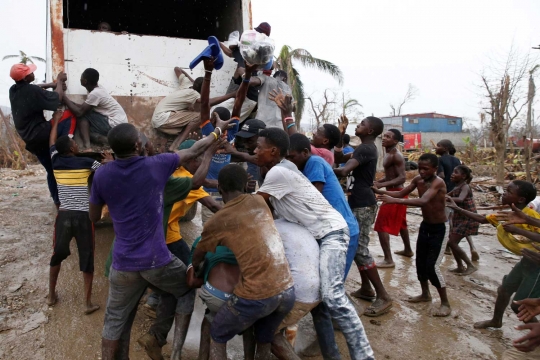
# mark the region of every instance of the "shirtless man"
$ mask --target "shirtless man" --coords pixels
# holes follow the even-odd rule
[[[445,237],[447,220],[445,209],[446,186],[443,180],[437,176],[438,160],[437,156],[433,154],[424,154],[419,158],[418,165],[419,175],[414,178],[410,185],[399,191],[384,191],[373,187],[374,192],[383,195],[378,197],[385,204],[399,204],[420,207],[422,211],[423,220],[420,226],[417,242],[416,257],[417,276],[422,288],[421,296],[409,297],[408,302],[431,302],[432,298],[429,289],[428,280],[436,287],[441,299],[441,306],[432,312],[432,315],[442,317],[450,315],[451,309],[447,296],[446,285],[440,269],[440,264],[444,255],[444,250],[446,246],[447,237]],[[418,188],[419,199],[403,199],[409,194]]]
[[[379,268],[394,268],[395,264],[392,257],[389,234],[394,236],[401,235],[404,245],[404,250],[395,252],[396,254],[406,256],[411,258],[414,254],[410,246],[410,242],[406,219],[407,206],[399,204],[383,204],[380,208],[375,222],[374,229],[378,234],[380,243],[384,253],[384,260],[376,265]],[[390,129],[383,134],[382,145],[386,150],[386,152],[383,163],[385,174],[383,179],[374,182],[374,187],[379,189],[385,187],[389,191],[398,191],[402,190],[405,179],[405,161],[403,156],[396,146],[401,139],[401,132],[396,129]]]

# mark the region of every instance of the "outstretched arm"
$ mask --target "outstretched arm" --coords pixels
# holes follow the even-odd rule
[[[215,128],[217,129],[206,137],[196,142],[191,148],[182,150],[176,151],[180,158],[180,165],[184,164],[188,161],[197,157],[200,155],[220,137],[227,128],[229,124],[232,120],[223,121],[219,118],[218,114],[214,112],[212,115],[215,121]]]
[[[416,176],[411,183],[406,187],[399,191],[387,191],[379,189],[375,187],[372,187],[372,189],[376,194],[388,196],[394,198],[402,198],[406,196],[416,189],[417,187],[417,183],[418,179]]]
[[[81,117],[83,116],[92,109],[92,106],[88,104],[85,102],[81,104],[74,103],[74,102],[70,100],[67,96],[63,96],[63,102],[73,114],[77,117]],[[61,87],[56,87],[59,88]]]
[[[201,187],[204,182],[209,169],[209,166],[212,158],[218,148],[223,145],[226,140],[219,138],[218,140],[212,143],[212,145],[207,148],[205,152],[202,160],[199,166],[196,171],[193,175],[192,180],[192,190],[197,189]]]
[[[333,169],[336,176],[340,177],[344,177],[346,176],[357,167],[361,164],[357,160],[353,158],[352,157],[352,153],[351,153],[348,161],[347,161],[343,167],[335,168]],[[336,163],[340,163],[342,161],[339,161],[335,160]],[[338,152],[334,152],[334,156],[336,153]]]
[[[57,138],[58,124],[63,114],[63,111],[59,110],[58,110],[53,113],[52,120],[52,126],[49,139],[49,147],[55,145]]]
[[[471,212],[463,209],[458,206],[457,205],[451,198],[447,196],[446,199],[447,203],[446,206],[461,214],[470,218],[473,220],[478,222],[482,224],[486,224],[489,223],[486,217],[477,213]]]
[[[250,84],[252,80],[251,77],[253,72],[257,69],[258,65],[246,64],[246,70],[244,79],[240,85],[239,89],[237,90],[236,97],[232,112],[231,117],[240,117],[241,113],[242,106],[245,100]]]
[[[420,198],[416,199],[408,199],[396,198],[389,195],[393,192],[385,192],[386,194],[378,198],[384,202],[382,203],[388,203],[401,204],[411,206],[421,207],[425,205],[431,201],[436,197],[438,193],[445,185],[443,181],[439,179],[441,181],[434,181],[431,186]],[[411,184],[405,189],[396,193],[406,194],[406,190],[408,191],[413,183],[415,188],[417,179],[416,177]]]

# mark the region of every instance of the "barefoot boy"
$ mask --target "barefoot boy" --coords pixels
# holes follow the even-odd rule
[[[380,198],[384,204],[400,204],[421,207],[423,220],[420,226],[417,242],[416,257],[417,276],[422,288],[421,295],[409,298],[408,302],[431,302],[432,298],[429,289],[428,280],[436,287],[441,299],[441,306],[431,314],[435,316],[448,316],[452,312],[447,296],[445,281],[440,270],[440,266],[444,253],[446,239],[445,235],[447,218],[445,212],[445,205],[446,187],[444,181],[437,176],[438,160],[437,156],[433,154],[424,154],[419,158],[418,165],[419,173],[405,189],[396,192],[374,189],[375,193],[382,194]],[[417,188],[420,198],[416,199],[402,199]]]
[[[494,312],[492,319],[475,323],[474,328],[481,329],[492,327],[501,328],[504,314],[513,294],[515,302],[526,298],[540,297],[540,284],[537,280],[540,276],[540,267],[524,256],[514,267],[509,274],[504,277],[501,285],[498,289]],[[500,214],[482,215],[465,210],[457,206],[453,201],[449,200],[447,206],[457,212],[483,224],[489,223],[497,228],[497,237],[501,245],[515,254],[521,256],[523,251],[529,250],[536,251],[530,240],[521,236],[530,236],[531,232],[536,233],[540,232],[540,228],[526,224],[519,224],[515,226],[498,223],[505,218]],[[540,214],[526,206],[536,197],[536,189],[533,184],[525,181],[511,181],[500,199],[503,205],[511,205],[520,210],[526,215],[538,219],[540,218]],[[512,303],[512,310],[517,313],[519,308]]]
[[[389,234],[394,236],[401,235],[404,245],[404,250],[395,252],[396,254],[406,256],[411,258],[414,254],[410,246],[410,242],[406,219],[407,206],[400,204],[383,204],[379,209],[377,217],[375,222],[374,229],[378,234],[380,243],[384,253],[384,259],[382,263],[377,264],[377,268],[394,268],[395,264],[392,257]],[[396,129],[390,129],[383,134],[382,145],[386,151],[383,164],[385,174],[384,178],[374,182],[374,187],[379,188],[385,187],[387,191],[401,191],[406,178],[405,173],[405,161],[403,156],[397,148],[397,145],[401,139],[401,132]]]
[[[88,178],[93,171],[99,167],[100,163],[90,158],[82,157],[77,157],[78,151],[77,143],[66,135],[57,139],[57,130],[59,121],[62,115],[62,111],[56,111],[53,117],[53,123],[49,141],[52,165],[57,184],[60,204],[55,223],[53,253],[50,262],[49,293],[47,303],[50,307],[57,302],[56,285],[62,262],[70,255],[69,245],[72,238],[76,239],[79,256],[79,266],[83,274],[85,293],[85,314],[90,314],[99,309],[99,305],[92,304],[91,299],[93,275],[94,271],[94,229],[89,217],[88,190]]]

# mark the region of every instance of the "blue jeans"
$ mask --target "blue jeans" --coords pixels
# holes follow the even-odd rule
[[[369,360],[374,359],[374,355],[363,326],[357,313],[354,306],[346,295],[344,283],[344,277],[347,252],[347,248],[349,241],[349,232],[347,227],[343,229],[331,232],[318,240],[320,247],[320,270],[321,290],[322,300],[327,307],[332,318],[336,321],[342,332],[346,340],[351,358],[354,360]]]
[[[156,318],[149,331],[157,340],[159,345],[163,346],[167,343],[166,339],[169,332],[172,327],[176,313],[184,315],[188,315],[192,313],[194,309],[195,298],[196,294],[196,289],[192,289],[178,299],[173,294],[167,293],[159,294],[153,291],[152,295],[157,294],[159,301],[156,310]],[[189,264],[190,249],[184,240],[180,240],[167,245],[169,251],[185,264]]]
[[[58,197],[58,193],[57,184],[54,175],[50,153],[48,148],[34,153],[42,165],[45,169],[47,173],[47,181],[50,194],[55,204],[61,204]]]
[[[253,325],[256,341],[259,343],[271,343],[278,328],[285,317],[293,308],[295,299],[294,286],[282,292],[269,298],[258,300],[250,300],[239,297],[234,294],[230,297],[226,304],[221,307],[215,316],[211,326],[211,335],[213,340],[218,343],[226,343],[236,335],[243,332]]]

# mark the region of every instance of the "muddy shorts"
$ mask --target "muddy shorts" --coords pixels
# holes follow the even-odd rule
[[[271,343],[278,327],[293,307],[295,299],[294,288],[292,287],[279,294],[269,298],[260,300],[250,300],[241,298],[233,294],[226,303],[217,313],[211,325],[211,335],[213,340],[218,343],[225,343],[232,339],[235,335],[243,332],[253,324],[256,341],[260,343]]]
[[[515,293],[513,301],[522,300],[528,298],[540,298],[540,266],[525,258],[522,258],[514,267],[509,274],[503,277],[502,288],[508,293]]]
[[[440,269],[440,265],[442,261],[448,237],[444,236],[448,233],[448,223],[432,224],[421,222],[417,241],[416,254],[416,262],[418,281],[423,282],[429,280],[434,287],[441,288],[446,286],[445,281]]]
[[[97,112],[92,110],[84,115],[81,119],[85,119],[88,120],[90,133],[98,134],[103,136],[107,136],[109,131],[112,129],[108,121],[108,117]]]
[[[94,227],[89,217],[89,213],[84,211],[73,211],[71,210],[65,211],[60,210],[57,215],[54,228],[53,253],[50,262],[50,266],[57,266],[70,255],[70,243],[73,237],[75,237],[79,255],[79,263],[80,271],[90,273],[94,273]]]
[[[373,268],[376,266],[374,260],[370,254],[369,249],[369,243],[370,239],[369,234],[371,230],[371,226],[373,225],[377,211],[378,206],[375,205],[352,209],[353,213],[357,219],[360,231],[357,250],[354,260],[360,270],[365,270]]]
[[[309,303],[304,303],[295,301],[292,309],[286,316],[278,327],[276,333],[285,328],[289,326],[295,325],[306,315],[321,302]]]
[[[220,290],[214,287],[210,284],[207,281],[201,288],[199,292],[199,296],[207,308],[205,312],[205,318],[211,323],[219,310],[228,300],[232,294],[227,293]]]
[[[402,229],[407,229],[407,223],[406,218],[407,206],[400,204],[384,204],[380,206],[375,223],[374,228],[375,232],[381,232],[396,236],[398,235]],[[402,189],[392,189],[388,191],[398,191]]]

